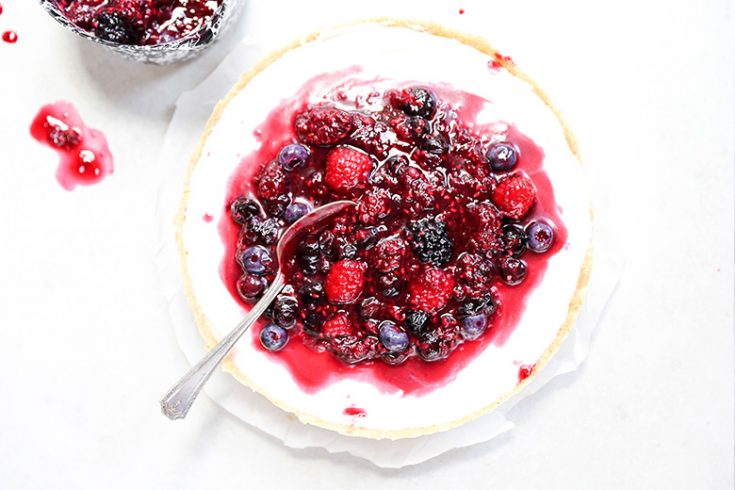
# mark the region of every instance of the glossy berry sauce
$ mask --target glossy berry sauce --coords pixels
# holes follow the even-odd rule
[[[115,43],[127,45],[153,45],[175,41],[197,33],[209,24],[215,12],[223,0],[56,0],[57,6],[66,17],[76,25],[102,39]]]
[[[272,272],[253,276],[238,257],[246,248],[263,247],[274,257],[278,234],[286,228],[282,212],[288,203],[307,202],[313,207],[348,197],[359,204],[308,235],[289,258],[285,272],[288,285],[280,297],[294,308],[279,311],[279,299],[268,315],[277,323],[287,321],[289,341],[279,352],[263,351],[285,365],[305,392],[313,392],[344,377],[365,379],[383,391],[420,395],[448,382],[491,343],[500,346],[508,339],[523,313],[527,297],[542,279],[549,259],[565,245],[567,234],[556,204],[551,183],[543,168],[544,151],[512,124],[500,121],[488,125],[476,122],[488,100],[444,85],[428,86],[405,83],[380,91],[378,81],[345,80],[345,72],[313,78],[292,98],[283,101],[254,132],[261,147],[242,160],[230,179],[219,228],[225,247],[220,275],[233,296],[246,308],[262,293],[251,294],[272,280]],[[521,230],[536,219],[552,226],[555,240],[545,253],[537,253],[517,247],[503,231],[507,225]],[[533,188],[533,203],[519,212],[498,195],[505,182],[521,179]],[[508,143],[516,149],[517,163],[510,171],[491,171],[484,153],[498,143]],[[277,157],[284,146],[297,143],[309,148],[307,164],[284,172]],[[434,110],[424,111],[420,102],[425,91],[433,95]],[[511,262],[524,269],[523,275],[504,268]],[[326,93],[320,103],[309,102],[312,93]],[[234,202],[249,203],[230,216]],[[340,187],[358,174],[359,185]],[[254,331],[253,342],[259,345],[258,334],[267,318]],[[416,312],[423,313],[426,321],[417,326]],[[365,165],[370,165],[369,177],[360,173]],[[401,168],[397,179],[389,168]],[[243,277],[248,279],[246,289],[241,288]]]
[[[533,372],[535,368],[535,364],[530,364],[532,365],[522,365],[519,367],[518,376],[518,381],[519,383],[523,381],[529,377]]]
[[[75,107],[67,102],[58,102],[41,108],[32,123],[30,131],[33,138],[56,151],[60,159],[56,174],[59,184],[66,190],[71,191],[78,185],[91,185],[99,182],[109,175],[113,173],[113,158],[111,154],[104,134],[97,130],[86,126]]]

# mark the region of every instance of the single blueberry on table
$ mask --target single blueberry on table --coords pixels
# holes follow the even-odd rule
[[[487,316],[484,314],[478,314],[469,316],[462,319],[461,328],[461,333],[464,338],[468,340],[475,340],[481,336],[487,329]]]
[[[240,256],[240,264],[245,271],[255,275],[266,275],[272,268],[273,264],[273,260],[268,250],[261,246],[251,246],[243,250]]]
[[[396,324],[388,320],[381,322],[378,328],[379,338],[382,345],[390,352],[397,353],[405,351],[409,345],[409,338],[408,334],[397,327]]]
[[[547,252],[552,245],[554,240],[554,230],[549,224],[543,221],[533,221],[527,226],[526,231],[528,236],[527,245],[530,250],[537,253]]]
[[[283,147],[278,156],[278,160],[283,169],[290,172],[297,168],[305,165],[309,156],[309,151],[305,146],[298,144],[290,144],[284,147]]]
[[[308,204],[301,202],[292,202],[286,209],[282,217],[287,224],[292,224],[305,215],[311,210],[310,206]]]
[[[496,143],[489,148],[486,154],[486,158],[492,170],[500,172],[510,170],[516,166],[518,158],[518,151],[515,146],[507,143]]]
[[[260,340],[264,348],[270,351],[275,352],[282,350],[288,341],[288,332],[284,329],[274,323],[270,323],[261,329]]]

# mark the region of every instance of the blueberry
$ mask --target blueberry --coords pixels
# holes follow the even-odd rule
[[[396,353],[403,352],[409,347],[409,338],[408,334],[397,327],[393,322],[386,320],[381,323],[378,328],[380,342],[389,352]]]
[[[345,259],[352,259],[356,256],[358,251],[355,245],[346,241],[342,241],[339,246],[338,254],[340,258]]]
[[[290,144],[284,147],[283,147],[278,156],[278,161],[285,170],[289,172],[294,170],[297,168],[305,165],[309,156],[309,151],[305,146],[298,144]]]
[[[293,328],[296,325],[298,313],[298,302],[293,296],[281,295],[276,298],[274,305],[272,317],[277,325],[285,329]]]
[[[260,340],[264,348],[270,351],[275,352],[282,350],[288,342],[288,332],[284,329],[274,323],[270,323],[261,329]]]
[[[315,275],[319,269],[320,257],[316,255],[298,255],[298,261],[299,265],[302,271],[305,275]]]
[[[429,153],[435,155],[440,156],[444,154],[449,150],[450,146],[449,142],[442,136],[437,134],[425,137],[422,139],[420,145],[419,143],[420,148]]]
[[[501,230],[504,247],[508,253],[517,256],[523,252],[526,248],[527,236],[525,231],[520,225],[514,224],[508,224],[503,226]]]
[[[500,271],[500,277],[502,281],[511,286],[515,286],[521,283],[524,279],[527,273],[527,265],[521,260],[512,256],[506,256],[501,261],[499,269]]]
[[[486,158],[491,167],[494,171],[501,172],[511,170],[517,164],[518,156],[518,151],[515,146],[507,143],[496,143],[490,147],[486,153]]]
[[[258,299],[263,293],[268,284],[265,278],[246,273],[239,278],[237,285],[237,290],[242,299],[249,302]]]
[[[244,225],[248,224],[251,219],[260,215],[260,209],[257,203],[253,199],[241,197],[232,202],[230,208],[231,216],[234,221],[239,224]]]
[[[285,222],[289,224],[292,224],[305,215],[311,210],[310,206],[308,204],[301,202],[293,202],[286,208],[282,217]]]
[[[298,248],[300,253],[304,255],[311,255],[315,256],[320,254],[320,247],[319,240],[317,236],[313,234],[307,236],[304,240],[300,242]]]
[[[548,251],[554,240],[554,230],[549,224],[543,221],[533,221],[527,226],[526,231],[528,238],[527,244],[529,249],[537,253],[542,253]]]
[[[242,251],[239,257],[239,261],[244,271],[254,275],[261,276],[266,274],[272,270],[273,264],[273,260],[268,250],[261,246],[251,246]]]
[[[464,338],[468,340],[475,340],[483,334],[487,328],[487,316],[484,314],[476,314],[463,318],[461,324],[461,333]]]

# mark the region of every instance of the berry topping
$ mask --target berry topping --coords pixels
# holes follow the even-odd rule
[[[396,324],[391,321],[385,320],[378,327],[380,343],[389,351],[395,353],[404,352],[408,347],[410,342],[408,334],[396,326]]]
[[[427,89],[422,87],[411,87],[400,92],[391,94],[391,102],[409,116],[418,116],[428,119],[432,118],[436,112],[437,106],[436,99],[432,93]]]
[[[463,318],[461,324],[462,328],[461,332],[463,337],[468,340],[475,340],[483,334],[487,328],[487,316],[484,314],[476,314]]]
[[[410,301],[414,308],[417,308],[432,314],[437,312],[445,307],[451,297],[454,284],[454,276],[449,272],[434,268],[427,268],[420,275],[410,282],[409,287],[410,297]]]
[[[542,253],[548,251],[554,240],[554,230],[549,224],[543,221],[533,221],[527,226],[526,231],[528,238],[527,245],[530,250],[537,253]]]
[[[447,264],[452,259],[453,243],[449,236],[446,223],[435,215],[434,217],[427,217],[409,224],[410,238],[412,248],[417,257],[421,262],[439,266]]]
[[[351,115],[347,112],[333,107],[326,106],[312,109],[297,116],[295,122],[296,133],[301,141],[310,145],[325,146],[335,145],[347,137],[353,131],[353,124]]]
[[[264,326],[260,334],[260,341],[263,347],[268,350],[274,352],[280,351],[286,346],[289,337],[287,331],[281,327],[273,323]]]
[[[366,183],[373,168],[373,162],[369,155],[349,147],[338,147],[331,151],[327,157],[325,181],[333,190],[341,192],[348,192]]]
[[[350,304],[355,302],[362,292],[364,286],[366,266],[364,263],[353,260],[346,259],[338,262],[332,265],[329,271],[326,282],[326,294],[329,301],[335,304]]]
[[[251,246],[242,251],[239,257],[239,262],[244,271],[254,275],[262,276],[272,271],[273,265],[273,260],[268,250],[261,246]]]
[[[312,210],[308,204],[300,202],[293,202],[286,208],[284,212],[282,217],[285,222],[289,224],[293,224],[299,219],[309,213]]]
[[[278,156],[278,160],[285,171],[290,172],[300,167],[305,166],[309,157],[309,151],[305,146],[298,144],[291,144],[282,148]]]
[[[232,219],[237,223],[241,225],[247,225],[252,218],[260,215],[260,208],[254,200],[247,198],[241,197],[232,202],[230,209]]]
[[[492,194],[492,200],[499,208],[503,212],[509,217],[516,220],[521,219],[527,214],[535,202],[536,198],[536,190],[531,180],[523,174],[513,174],[508,178],[500,182]]]
[[[527,273],[527,267],[524,261],[512,256],[505,256],[500,263],[500,278],[507,284],[511,286],[515,286],[519,284],[524,280]]]
[[[511,170],[516,166],[518,158],[518,150],[513,145],[505,143],[496,143],[489,148],[486,154],[487,161],[492,169],[497,172],[502,172]]]
[[[365,362],[380,369],[404,363],[435,362],[448,358],[461,345],[489,338],[490,329],[502,338],[518,317],[527,294],[542,276],[554,242],[565,240],[565,229],[554,212],[553,194],[540,187],[538,196],[532,179],[518,169],[520,162],[530,175],[543,175],[537,152],[512,124],[469,124],[461,118],[469,112],[437,98],[451,88],[430,89],[416,86],[355,100],[355,109],[343,109],[353,100],[332,92],[315,108],[300,100],[288,100],[282,111],[273,111],[275,133],[260,135],[268,142],[244,162],[242,169],[256,169],[247,182],[232,181],[231,217],[239,226],[239,242],[231,244],[227,276],[230,287],[236,283],[239,296],[250,303],[263,295],[275,270],[274,246],[284,230],[315,208],[338,200],[351,199],[356,205],[307,229],[294,248],[281,257],[286,286],[266,312],[272,323],[311,350],[325,353],[349,364]],[[282,130],[288,107],[307,107],[293,116],[292,132]],[[299,356],[283,356],[289,366]],[[469,345],[462,357],[476,351]],[[337,96],[339,106],[329,102]]]

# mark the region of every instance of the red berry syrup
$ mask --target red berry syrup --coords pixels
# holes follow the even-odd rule
[[[103,133],[85,125],[74,105],[67,102],[58,102],[42,107],[33,121],[30,130],[32,136],[39,142],[55,150],[58,154],[60,159],[56,174],[59,184],[67,191],[71,191],[78,185],[89,185],[97,183],[113,172],[113,158],[108,147],[107,141]]]

